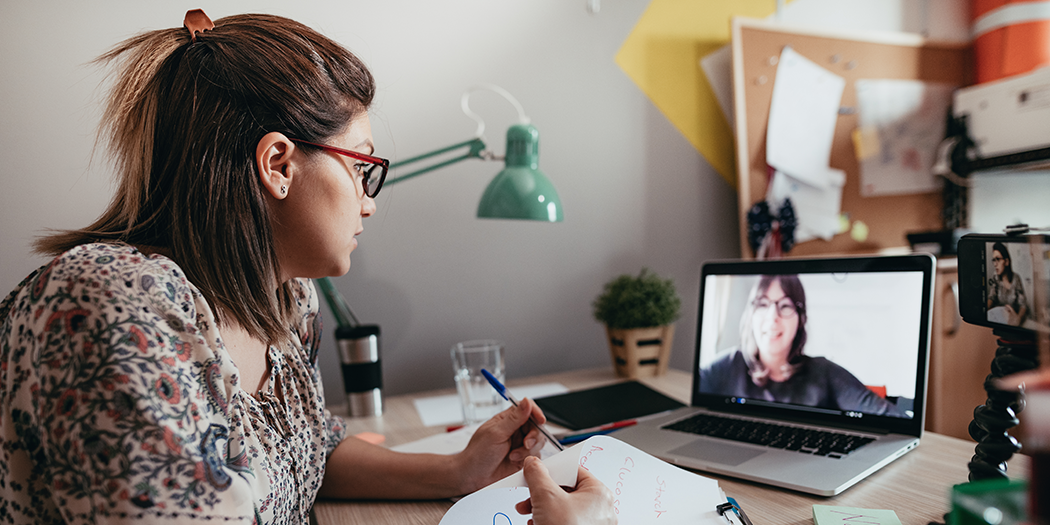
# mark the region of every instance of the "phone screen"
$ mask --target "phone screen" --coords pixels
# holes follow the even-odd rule
[[[1019,236],[987,235],[967,235],[960,241],[959,255],[960,310],[965,321],[978,325],[1036,331],[1050,332],[1050,238],[1041,235]]]

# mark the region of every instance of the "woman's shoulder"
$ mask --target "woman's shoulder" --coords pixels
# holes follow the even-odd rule
[[[709,364],[707,368],[711,369],[712,371],[729,369],[741,367],[741,366],[746,368],[746,363],[742,351],[738,348],[732,348],[732,349],[725,351],[717,358]]]
[[[843,370],[845,369],[823,356],[813,356],[803,355],[799,357],[798,365],[805,367],[811,370]]]
[[[113,279],[126,276],[152,274],[155,278],[170,279],[182,283],[186,282],[185,275],[176,263],[167,257],[157,254],[147,255],[131,245],[115,243],[90,243],[77,246],[57,256],[47,267],[53,277],[78,277],[90,275],[107,276]]]
[[[860,383],[852,373],[842,366],[822,356],[803,356],[803,365],[813,374],[818,374],[834,381],[847,381]]]
[[[186,279],[184,272],[172,260],[160,255],[147,255],[126,244],[91,243],[75,247],[59,255],[35,272],[14,291],[5,306],[12,309],[26,311],[47,305],[52,310],[75,306],[102,311],[120,310],[126,314],[131,314],[144,308],[157,312],[178,312],[191,320],[194,315],[194,296],[200,292]]]
[[[75,247],[56,258],[52,278],[64,278],[90,281],[92,289],[103,289],[115,293],[125,292],[144,293],[162,301],[166,299],[178,302],[191,300],[197,289],[188,281],[183,270],[172,260],[164,255],[143,253],[133,246],[125,244],[93,243]]]

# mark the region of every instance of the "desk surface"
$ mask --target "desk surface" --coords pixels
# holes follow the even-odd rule
[[[903,525],[924,525],[932,521],[943,522],[943,515],[949,510],[948,493],[952,485],[967,481],[967,461],[973,454],[973,442],[926,432],[917,448],[836,497],[824,498],[780,490],[753,483],[705,473],[700,474],[717,479],[724,492],[738,501],[756,525],[812,523],[812,504],[819,504],[895,510]],[[448,500],[432,501],[349,501],[317,500],[314,509],[319,525],[342,523],[387,523],[436,525],[452,503]],[[386,446],[394,446],[446,431],[442,426],[423,427],[412,402],[413,398],[452,393],[451,389],[386,398],[384,416],[346,419],[350,433],[369,431],[386,435]],[[572,390],[592,387],[616,381],[612,368],[568,372],[508,381],[508,387],[547,382],[559,382]],[[691,379],[688,373],[670,369],[665,376],[640,380],[648,385],[688,404]],[[1010,463],[1010,476],[1025,478],[1028,473],[1028,457],[1016,456]]]

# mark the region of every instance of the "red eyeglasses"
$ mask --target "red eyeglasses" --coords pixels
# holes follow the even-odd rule
[[[348,150],[298,139],[289,138],[294,142],[312,146],[360,161],[362,164],[355,163],[354,168],[362,174],[362,183],[365,195],[374,199],[379,192],[385,180],[390,164],[389,160]],[[375,173],[378,167],[378,175]]]

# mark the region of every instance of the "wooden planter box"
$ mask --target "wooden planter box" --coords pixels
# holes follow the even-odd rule
[[[674,332],[674,324],[657,327],[628,329],[614,329],[606,327],[608,341],[615,370],[618,376],[628,378],[651,377],[665,374],[668,367]]]

